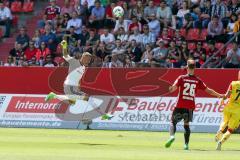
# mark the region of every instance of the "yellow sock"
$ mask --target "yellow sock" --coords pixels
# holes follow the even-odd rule
[[[221,140],[219,141],[222,143],[224,143],[231,135],[231,134],[228,130],[223,136]]]
[[[218,141],[222,139],[223,134],[221,130],[219,131],[218,131],[215,137],[216,141]]]

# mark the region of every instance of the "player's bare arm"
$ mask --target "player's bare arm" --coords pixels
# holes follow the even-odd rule
[[[223,100],[228,99],[226,98],[230,97],[230,96],[232,92],[232,90],[231,83],[226,93],[225,92],[225,97],[224,95]]]
[[[169,92],[171,93],[177,90],[178,89],[177,82],[176,80],[173,85],[169,87]]]
[[[221,94],[217,92],[212,89],[207,87],[205,90],[205,92],[206,92],[211,95],[219,98],[223,98],[226,96],[223,94]]]

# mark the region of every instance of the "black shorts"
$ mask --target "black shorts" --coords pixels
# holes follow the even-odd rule
[[[192,122],[193,116],[193,109],[177,108],[175,108],[172,114],[172,116],[171,121],[175,123],[177,123],[181,121],[183,119],[185,123]]]

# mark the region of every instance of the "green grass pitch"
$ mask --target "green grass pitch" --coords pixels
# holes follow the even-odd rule
[[[215,151],[214,134],[193,133],[191,136],[190,145],[190,151],[183,151],[183,133],[177,133],[175,141],[171,148],[168,149],[164,148],[164,144],[168,137],[168,133],[164,132],[157,132],[113,131],[78,130],[66,130],[44,129],[22,129],[0,128],[0,160],[216,160],[239,160],[240,150],[240,135],[234,134],[223,146],[223,151]]]

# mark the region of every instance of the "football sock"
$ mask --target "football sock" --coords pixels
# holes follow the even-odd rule
[[[176,123],[175,122],[171,122],[170,126],[170,130],[169,133],[170,131],[170,136],[173,136],[174,137],[176,130]]]
[[[189,125],[184,125],[185,132],[184,133],[185,144],[188,144],[189,142],[190,137],[190,133],[191,133]]]
[[[223,136],[221,140],[219,141],[222,143],[224,143],[228,138],[229,140],[230,135],[231,137],[232,131],[233,130],[229,130],[224,134],[223,135]]]

